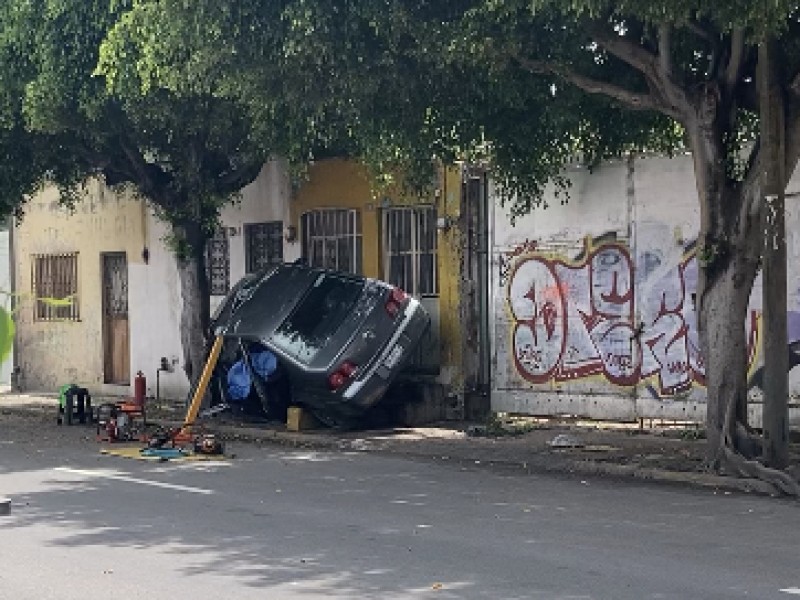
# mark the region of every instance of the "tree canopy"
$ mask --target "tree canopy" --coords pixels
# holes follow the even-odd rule
[[[247,110],[256,136],[264,143],[281,134],[293,160],[343,153],[364,160],[379,175],[403,169],[415,183],[428,181],[433,158],[448,163],[456,160],[491,161],[495,177],[515,196],[514,212],[524,213],[540,200],[545,183],[560,178],[563,163],[581,153],[590,163],[635,147],[673,148],[680,138],[671,121],[656,113],[633,115],[606,99],[588,96],[571,87],[553,84],[552,78],[533,84],[523,67],[496,53],[490,35],[504,35],[514,19],[499,12],[489,24],[479,12],[483,3],[373,2],[198,2],[190,6],[177,0],[156,1],[135,1],[129,14],[117,25],[105,47],[103,69],[111,81],[129,80],[167,89],[176,96],[192,96],[201,90],[236,102]],[[136,60],[118,60],[112,57],[131,57],[121,40],[137,38]],[[275,132],[276,120],[288,124]]]
[[[181,329],[188,376],[199,374],[209,311],[208,285],[204,263],[205,242],[213,230],[220,207],[256,176],[273,150],[252,140],[249,117],[225,98],[201,92],[185,96],[129,79],[108,79],[99,72],[102,43],[129,12],[129,3],[104,0],[10,0],[0,5],[0,82],[2,86],[0,109],[0,142],[8,151],[0,184],[9,208],[20,205],[24,196],[46,182],[60,186],[64,204],[78,201],[80,184],[91,176],[101,177],[110,187],[128,186],[144,199],[172,226],[172,241],[178,257],[184,304]],[[120,55],[131,50],[132,40],[121,40]]]

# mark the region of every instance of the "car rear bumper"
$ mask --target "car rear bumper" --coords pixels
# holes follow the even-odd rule
[[[430,324],[430,317],[415,298],[411,298],[407,307],[404,319],[380,353],[375,361],[343,391],[342,398],[352,406],[357,406],[365,409],[371,406],[381,398],[391,382],[399,372],[407,360],[413,353],[422,336]]]

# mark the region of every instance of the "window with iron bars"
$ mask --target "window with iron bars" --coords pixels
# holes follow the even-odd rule
[[[228,233],[226,228],[218,228],[212,238],[208,240],[206,255],[207,271],[211,295],[226,295],[230,287],[230,247]]]
[[[436,208],[429,206],[417,206],[413,207],[395,207],[384,210],[382,232],[383,242],[384,276],[388,282],[415,296],[429,296],[438,294]]]
[[[244,224],[246,273],[250,274],[258,272],[270,266],[283,263],[283,224],[281,221]]]
[[[301,223],[303,246],[303,257],[309,265],[357,274],[362,274],[362,243],[361,220],[359,211],[354,209],[321,209],[302,214]]]
[[[76,321],[80,319],[78,296],[78,252],[74,253],[38,255],[32,255],[32,293],[34,300],[34,321],[55,321],[59,320]]]

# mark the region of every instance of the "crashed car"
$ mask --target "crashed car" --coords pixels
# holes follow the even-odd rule
[[[281,415],[289,404],[307,407],[324,423],[334,426],[350,426],[379,401],[404,365],[430,324],[430,318],[418,301],[400,289],[379,280],[292,263],[279,265],[243,279],[234,287],[212,317],[211,333],[224,339],[223,351],[215,373],[217,402],[231,402],[233,395],[240,399],[250,387],[267,414]]]

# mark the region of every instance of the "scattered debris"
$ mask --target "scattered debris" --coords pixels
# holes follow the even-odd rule
[[[340,442],[339,447],[343,450],[351,450],[363,452],[364,451],[368,451],[374,446],[368,440],[360,439],[356,439],[352,440],[344,440]]]
[[[622,450],[618,447],[605,444],[594,444],[592,445],[587,445],[582,447],[582,449],[588,452],[614,452]]]
[[[466,435],[470,437],[482,437],[488,435],[488,430],[487,426],[483,425],[469,425],[466,430]]]
[[[585,445],[580,439],[573,435],[569,434],[557,434],[549,443],[549,445],[554,448],[583,448]]]
[[[198,454],[193,452],[185,448],[142,448],[139,446],[113,446],[100,449],[100,454],[121,458],[134,459],[155,462],[180,461],[189,461],[194,462],[213,461],[231,458],[234,456]]]

